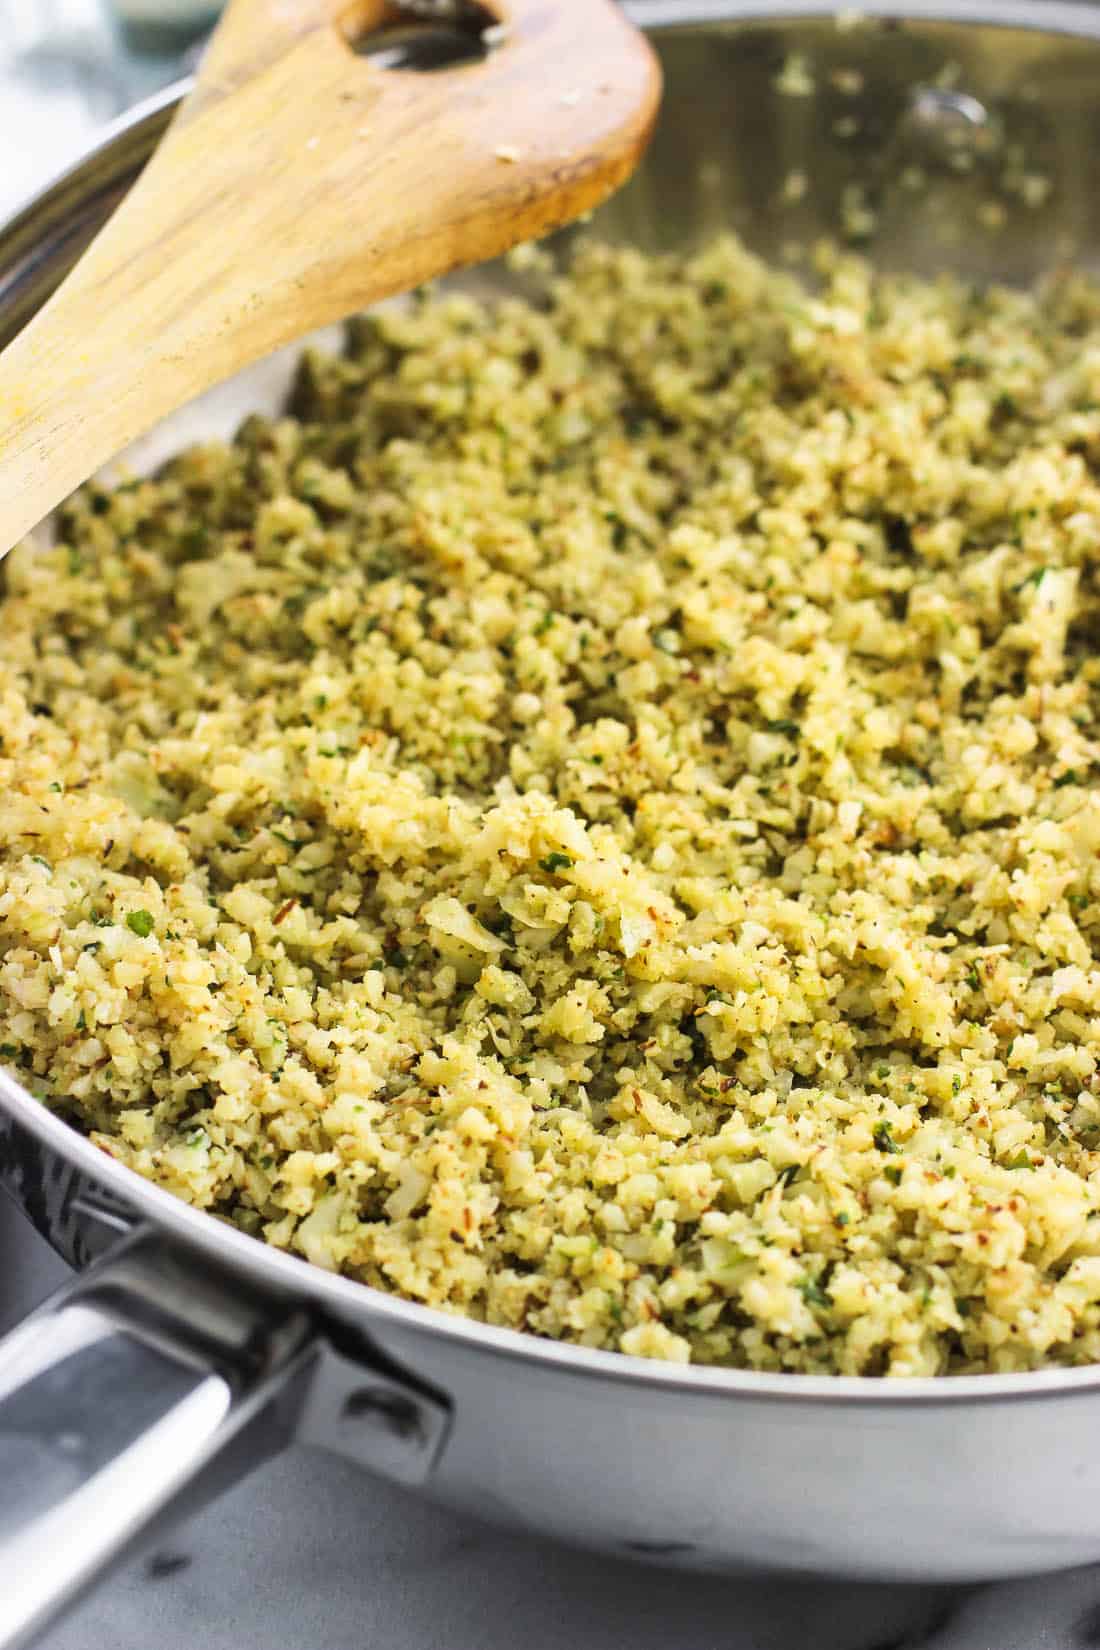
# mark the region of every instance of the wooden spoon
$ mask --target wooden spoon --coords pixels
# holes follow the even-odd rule
[[[379,0],[232,0],[206,54],[197,83],[138,182],[52,299],[0,356],[0,554],[5,552],[77,486],[139,434],[201,391],[296,337],[454,268],[481,261],[560,225],[599,203],[630,175],[647,142],[660,96],[660,72],[648,44],[609,0],[405,0],[405,9],[485,17],[499,37],[484,60],[430,72],[378,68],[354,44],[402,10]]]

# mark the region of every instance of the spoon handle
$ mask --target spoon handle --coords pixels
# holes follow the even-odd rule
[[[140,179],[57,293],[0,356],[0,549],[3,554],[79,484],[151,425],[207,388],[296,337],[449,270],[486,259],[580,215],[610,194],[632,171],[647,141],[659,99],[660,73],[648,44],[609,0],[494,0],[482,9],[500,23],[503,39],[479,62],[429,73],[379,68],[354,50],[354,41],[390,13],[383,0],[232,0],[207,53],[198,82]]]

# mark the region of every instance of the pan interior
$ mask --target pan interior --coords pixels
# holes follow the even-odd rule
[[[579,232],[659,250],[688,248],[731,226],[764,257],[797,265],[820,236],[839,236],[890,268],[1030,284],[1066,262],[1096,270],[1097,212],[1088,163],[1096,134],[1092,92],[1100,72],[1100,41],[1028,30],[938,23],[783,19],[779,21],[675,26],[660,33],[668,86],[665,113],[654,146],[639,176],[585,228],[556,238],[564,251]],[[239,378],[162,426],[133,458],[146,470],[197,434],[228,433],[247,409],[278,407],[294,367],[295,349]],[[482,294],[515,290],[523,279],[496,265],[454,277],[451,284]]]

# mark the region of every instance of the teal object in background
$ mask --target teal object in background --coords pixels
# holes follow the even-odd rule
[[[218,0],[109,0],[120,26],[126,44],[135,52],[161,55],[184,47],[213,25],[222,7]]]

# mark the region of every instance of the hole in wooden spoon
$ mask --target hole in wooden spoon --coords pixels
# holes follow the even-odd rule
[[[501,29],[497,18],[476,0],[453,0],[448,4],[432,4],[427,0],[411,4],[391,6],[383,22],[361,28],[350,22],[343,32],[353,51],[382,69],[431,72],[485,60]]]

